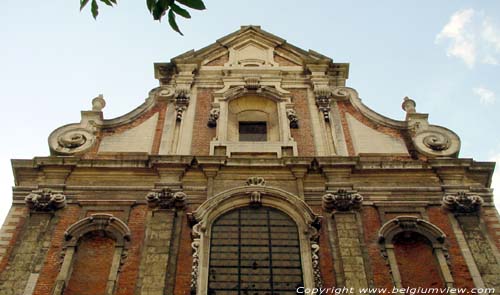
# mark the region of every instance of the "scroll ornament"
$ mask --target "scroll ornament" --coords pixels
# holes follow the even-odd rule
[[[484,201],[479,195],[468,194],[462,191],[455,194],[451,194],[445,195],[442,202],[444,207],[451,211],[455,213],[474,213],[479,211]]]
[[[445,128],[437,126],[430,125],[426,126],[424,127],[419,127],[419,129],[413,137],[413,142],[417,150],[426,156],[430,156],[453,157],[457,156],[460,149],[460,140],[456,134],[449,130]]]
[[[66,197],[63,193],[53,192],[48,189],[42,189],[38,190],[33,191],[25,197],[25,202],[28,208],[33,211],[40,211],[44,212],[55,211],[62,208],[66,205]]]
[[[155,190],[147,194],[146,198],[149,207],[153,208],[157,207],[161,209],[181,209],[185,208],[187,195],[183,191],[174,192],[169,188],[164,188],[159,190]]]
[[[322,198],[323,204],[323,208],[328,212],[332,212],[333,210],[342,211],[348,211],[358,209],[362,206],[363,197],[359,194],[351,192],[341,189],[340,188],[337,192],[325,194]]]

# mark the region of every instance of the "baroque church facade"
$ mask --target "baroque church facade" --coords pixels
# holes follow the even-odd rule
[[[156,63],[153,70],[159,86],[150,91],[144,103],[125,115],[112,119],[103,119],[104,98],[100,96],[92,100],[92,110],[81,111],[81,122],[62,126],[49,135],[50,156],[12,161],[15,182],[12,207],[0,233],[0,295],[76,295],[301,294],[313,288],[349,288],[348,293],[359,294],[367,287],[388,288],[387,295],[395,288],[465,288],[500,293],[500,220],[493,204],[493,193],[490,187],[495,163],[459,158],[460,139],[452,130],[429,123],[427,114],[417,112],[415,102],[406,97],[401,105],[407,117],[402,121],[387,118],[365,106],[354,89],[346,86],[350,64],[337,62],[312,50],[306,51],[296,47],[256,26],[246,26],[200,50],[191,50],[172,59],[170,63]]]

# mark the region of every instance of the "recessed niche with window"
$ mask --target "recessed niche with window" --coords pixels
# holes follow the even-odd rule
[[[267,123],[265,122],[239,122],[239,141],[267,141]]]

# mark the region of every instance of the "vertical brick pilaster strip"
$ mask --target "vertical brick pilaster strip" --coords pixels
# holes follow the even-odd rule
[[[299,128],[290,130],[292,136],[297,143],[298,152],[299,156],[315,156],[315,150],[312,125],[310,113],[308,105],[307,95],[307,91],[304,89],[289,89],[293,97],[294,105],[295,110],[299,119]],[[283,124],[289,124],[288,120]]]
[[[166,278],[170,252],[170,246],[174,228],[175,210],[155,210],[149,212],[150,216],[148,218],[144,250],[144,254],[142,256],[138,282],[136,290],[136,294],[146,295],[153,294],[164,294]]]
[[[27,214],[27,208],[24,206],[15,206],[13,205],[10,210],[0,231],[0,273],[2,273],[5,269],[8,264],[9,258],[10,257],[24,225]]]
[[[363,258],[360,240],[360,234],[356,217],[356,213],[350,212],[337,212],[332,215],[337,229],[338,247],[339,249],[343,275],[345,279],[344,282],[344,286],[348,288],[353,288],[355,294],[359,294],[359,288],[368,288],[368,281],[366,276],[365,263]]]
[[[131,242],[128,250],[128,254],[118,278],[118,283],[116,289],[116,295],[130,295],[134,294],[138,278],[141,255],[143,252],[143,248],[145,232],[145,224],[147,209],[147,205],[138,205],[131,209],[128,225],[131,232]]]
[[[197,97],[193,130],[192,145],[191,151],[193,155],[209,155],[210,149],[210,142],[216,135],[216,128],[211,128],[207,127],[207,123],[209,118],[209,114],[211,109],[212,99],[212,94],[213,90],[208,88],[199,88],[197,92]]]
[[[478,216],[468,215],[457,215],[456,217],[460,226],[478,269],[484,283],[487,288],[495,288],[496,290],[500,290],[500,264],[496,258],[494,251],[491,246],[491,245],[480,226],[480,221]]]
[[[49,248],[34,291],[33,295],[44,295],[51,294],[57,276],[59,272],[60,266],[62,249],[64,241],[64,234],[67,228],[78,220],[80,209],[77,205],[67,205],[65,208],[58,211],[59,220],[55,226],[52,235]]]
[[[390,268],[388,263],[382,255],[378,242],[378,231],[381,226],[381,224],[377,209],[374,207],[364,206],[362,212],[362,217],[363,221],[365,245],[366,245],[368,254],[371,262],[371,268],[373,272],[373,277],[368,279],[373,282],[373,286],[380,288],[387,288],[391,289],[393,285],[392,277],[390,273]]]
[[[468,270],[465,260],[460,249],[447,215],[440,207],[430,207],[427,212],[429,217],[429,221],[441,229],[446,234],[450,263],[450,270],[453,276],[455,287],[460,288],[473,288],[474,285],[472,277]]]
[[[156,155],[158,155],[160,147],[163,131],[164,124],[167,110],[167,106],[165,102],[160,102],[162,103],[158,103],[159,111],[159,116],[158,118],[154,136],[152,149],[151,154]]]
[[[43,245],[51,231],[51,225],[54,215],[50,213],[32,213],[27,219],[19,239],[16,243],[15,248],[9,260],[9,267],[0,274],[0,294],[23,294],[29,280],[30,283],[29,289],[32,289],[37,275],[40,270],[40,265],[43,261],[46,253],[46,247]]]

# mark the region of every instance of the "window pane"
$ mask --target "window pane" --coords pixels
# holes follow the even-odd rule
[[[266,122],[239,122],[239,140],[242,141],[266,141],[267,139],[267,126]]]
[[[235,294],[239,295],[248,294],[294,294],[297,287],[302,285],[302,273],[297,226],[287,215],[278,210],[266,207],[254,208],[245,207],[226,213],[214,222],[212,229],[209,274],[209,294]]]

